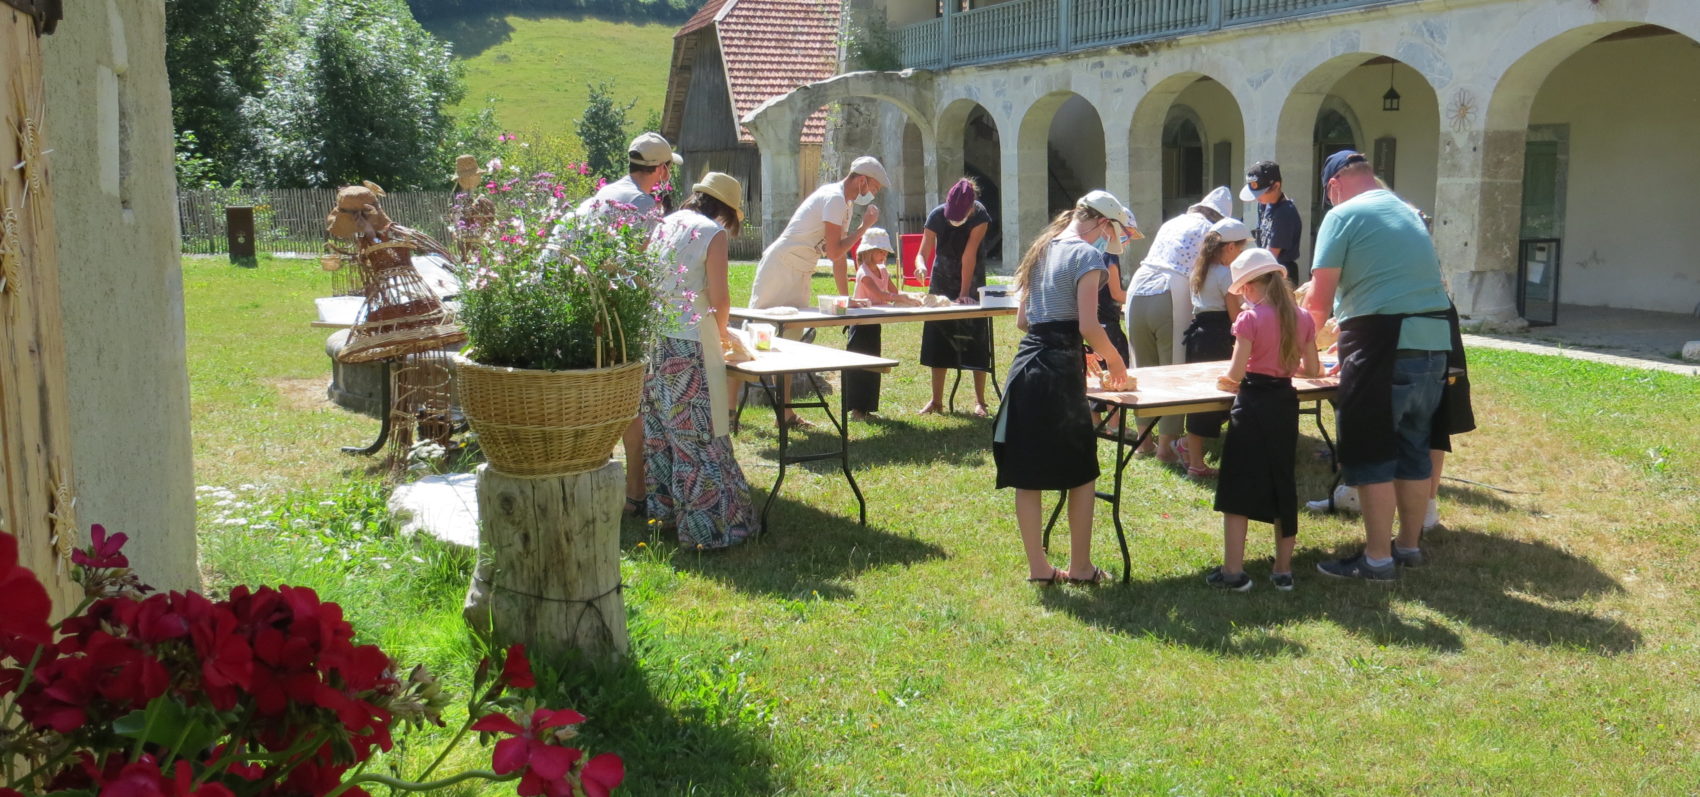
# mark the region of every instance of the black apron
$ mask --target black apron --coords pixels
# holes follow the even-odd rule
[[[1204,311],[1196,314],[1191,324],[1183,334],[1183,342],[1187,363],[1226,361],[1232,359],[1234,341],[1228,312],[1224,311]],[[1189,413],[1186,417],[1186,432],[1206,438],[1219,437],[1222,424],[1228,420],[1228,412]]]
[[[1095,481],[1099,473],[1094,425],[1086,397],[1085,351],[1077,320],[1035,323],[1021,342],[1013,362],[994,424],[993,455],[997,470],[996,486],[1032,490],[1066,490]]]
[[[880,373],[867,370],[851,370],[843,372],[843,408],[847,411],[877,412],[879,408]],[[881,324],[858,324],[846,327],[846,351],[874,356],[879,356],[881,352]]]
[[[944,321],[930,321],[923,324],[919,361],[924,367],[982,371],[989,371],[991,363],[991,320],[987,318]],[[929,293],[955,300],[961,294],[961,260],[943,253],[941,246],[932,269]],[[984,265],[978,263],[970,287],[970,297],[979,300],[978,288],[985,285]]]
[[[1451,452],[1450,435],[1467,433],[1477,428],[1473,412],[1465,352],[1461,334],[1460,320],[1455,305],[1448,307],[1447,316],[1450,326],[1452,348],[1448,355],[1448,364],[1449,377],[1443,389],[1441,403],[1432,429],[1430,446],[1432,450]]]
[[[1338,454],[1340,464],[1350,466],[1373,465],[1397,458],[1397,444],[1392,405],[1392,378],[1403,321],[1408,318],[1447,319],[1448,310],[1438,310],[1425,313],[1365,315],[1341,323],[1339,340],[1340,382],[1336,403]]]
[[[1229,425],[1222,452],[1214,509],[1219,512],[1241,515],[1258,522],[1278,523],[1282,537],[1296,536],[1298,530],[1295,461],[1298,433],[1298,398],[1291,379],[1248,373],[1242,380],[1229,416]]]

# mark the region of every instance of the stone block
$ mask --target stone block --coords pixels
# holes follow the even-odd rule
[[[1700,362],[1700,340],[1687,341],[1682,348],[1681,356],[1685,361],[1696,362]]]

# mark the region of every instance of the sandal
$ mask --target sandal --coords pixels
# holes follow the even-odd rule
[[[990,416],[987,405],[984,403],[975,403],[972,413],[975,417],[986,418]]]
[[[647,509],[645,499],[625,498],[625,505],[622,510],[622,514],[632,517],[643,518],[647,518]]]
[[[1052,586],[1060,579],[1066,579],[1066,575],[1061,571],[1052,566],[1050,577],[1036,578],[1030,577],[1025,580],[1030,583],[1037,584],[1041,586]]]
[[[1216,479],[1219,475],[1219,470],[1208,466],[1187,466],[1187,473],[1190,478],[1203,480],[1208,479]]]
[[[1092,577],[1083,579],[1067,578],[1068,583],[1077,585],[1098,586],[1111,579],[1111,575],[1106,571],[1101,568],[1094,567]]]
[[[815,424],[799,416],[793,416],[785,422],[789,428],[803,430],[815,428]]]

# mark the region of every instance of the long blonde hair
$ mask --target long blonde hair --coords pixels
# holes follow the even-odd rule
[[[1215,231],[1210,231],[1206,235],[1199,259],[1195,265],[1190,276],[1191,291],[1195,294],[1202,293],[1210,268],[1219,263],[1221,251],[1229,244],[1234,242],[1223,240],[1220,233]]]
[[[1266,304],[1274,310],[1278,319],[1281,338],[1278,359],[1283,371],[1290,372],[1298,369],[1301,359],[1297,329],[1298,323],[1298,310],[1297,303],[1284,271],[1272,271],[1251,279],[1249,283],[1259,287],[1261,295],[1261,303]]]
[[[1046,252],[1050,243],[1076,221],[1102,218],[1102,214],[1086,207],[1078,207],[1059,213],[1031,244],[1019,264],[1014,277],[1014,281],[1023,296],[1029,296],[1031,284],[1038,266],[1043,263]]]

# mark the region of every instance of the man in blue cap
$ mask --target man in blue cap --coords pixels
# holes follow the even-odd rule
[[[1427,505],[1431,464],[1429,449],[1431,426],[1440,402],[1451,343],[1447,311],[1450,304],[1430,235],[1420,215],[1396,195],[1380,186],[1367,158],[1349,149],[1328,157],[1320,174],[1331,209],[1320,224],[1312,268],[1313,287],[1306,305],[1319,329],[1331,314],[1339,321],[1340,389],[1337,404],[1339,459],[1344,482],[1359,489],[1367,540],[1362,554],[1317,565],[1325,575],[1382,582],[1398,580],[1396,565],[1421,565],[1420,533]],[[1398,541],[1392,540],[1395,508],[1399,517]]]

